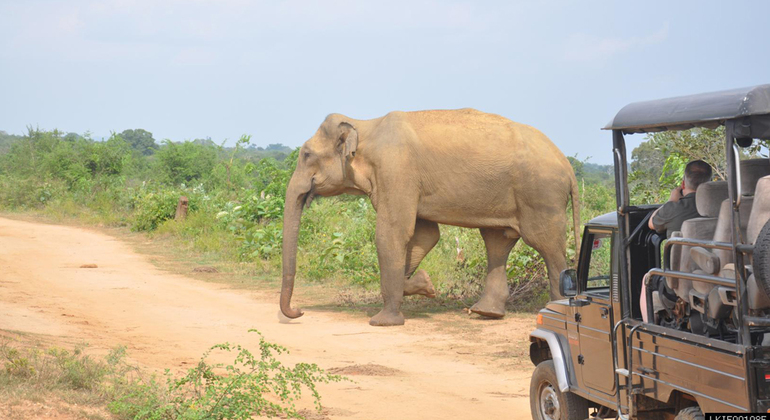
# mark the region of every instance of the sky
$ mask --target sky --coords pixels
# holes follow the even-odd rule
[[[155,139],[179,141],[210,137],[214,142],[231,144],[243,134],[250,134],[255,145],[281,143],[295,147],[311,137],[326,115],[337,112],[358,119],[375,118],[395,110],[474,108],[534,126],[545,133],[565,154],[605,165],[612,162],[610,133],[601,130],[621,107],[631,102],[770,83],[770,38],[765,27],[770,1],[644,1],[514,1],[392,0],[388,1],[106,0],[92,1],[0,0],[0,130],[22,135],[28,126],[103,136],[135,127],[151,131]],[[629,148],[644,139],[638,135],[629,139]]]

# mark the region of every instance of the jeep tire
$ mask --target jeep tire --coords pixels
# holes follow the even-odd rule
[[[703,413],[699,407],[695,406],[696,407],[688,407],[681,410],[676,416],[675,420],[704,420],[705,418]]]
[[[757,237],[753,254],[753,262],[752,264],[756,281],[759,286],[765,293],[770,298],[770,219],[761,230]]]
[[[588,416],[588,401],[577,395],[569,392],[562,393],[559,388],[555,370],[553,360],[547,360],[538,364],[532,376],[530,390],[530,399],[531,411],[533,420],[585,420]]]

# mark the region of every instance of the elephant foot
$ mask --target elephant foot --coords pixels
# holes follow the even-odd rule
[[[436,298],[436,292],[429,276],[425,270],[418,270],[414,275],[405,281],[404,296],[413,295],[421,295],[430,298]]]
[[[499,319],[504,317],[506,312],[505,309],[505,301],[503,300],[501,304],[491,302],[491,299],[487,299],[483,296],[482,299],[470,308],[470,311],[479,315],[489,318]]]
[[[397,326],[404,325],[405,320],[403,315],[400,311],[398,312],[387,311],[384,309],[370,319],[369,324],[373,326]]]

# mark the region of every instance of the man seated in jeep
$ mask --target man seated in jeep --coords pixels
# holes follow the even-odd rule
[[[698,186],[711,180],[712,176],[712,169],[707,163],[701,160],[696,160],[687,164],[682,185],[672,190],[669,201],[657,209],[650,218],[648,224],[649,228],[656,231],[661,235],[666,234],[669,239],[673,232],[681,230],[682,224],[689,219],[700,217],[696,207],[695,197]],[[649,282],[651,289],[659,291],[661,296],[672,302],[677,302],[677,297],[673,290],[668,288],[664,279],[658,276],[652,276]],[[651,322],[647,318],[645,290],[649,274],[645,274],[640,299],[640,304],[642,312],[642,317],[645,322]]]
[[[667,237],[670,237],[672,232],[680,230],[684,221],[700,216],[697,210],[695,198],[697,189],[700,184],[710,181],[712,177],[712,169],[707,163],[701,160],[696,160],[687,164],[682,185],[672,190],[669,200],[654,212],[648,223],[649,228],[654,230],[661,234],[666,233]]]

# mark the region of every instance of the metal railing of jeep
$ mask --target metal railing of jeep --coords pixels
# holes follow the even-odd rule
[[[672,248],[676,245],[685,246],[695,246],[710,249],[726,250],[730,251],[734,248],[732,243],[684,238],[672,238],[667,240],[664,246],[664,260],[663,269],[657,268],[650,269],[649,273],[667,278],[672,278],[689,280],[712,284],[719,286],[734,288],[739,289],[737,283],[740,277],[736,267],[736,274],[735,278],[728,278],[712,275],[670,270],[670,256]],[[766,327],[770,326],[770,318],[748,316],[744,320],[748,327],[755,327],[759,326]],[[749,244],[737,244],[736,250],[745,255],[753,254],[754,246]],[[652,305],[647,305],[648,319],[652,319]],[[647,295],[648,302],[652,302],[652,290],[647,288]],[[738,305],[742,305],[747,303],[738,301]]]

